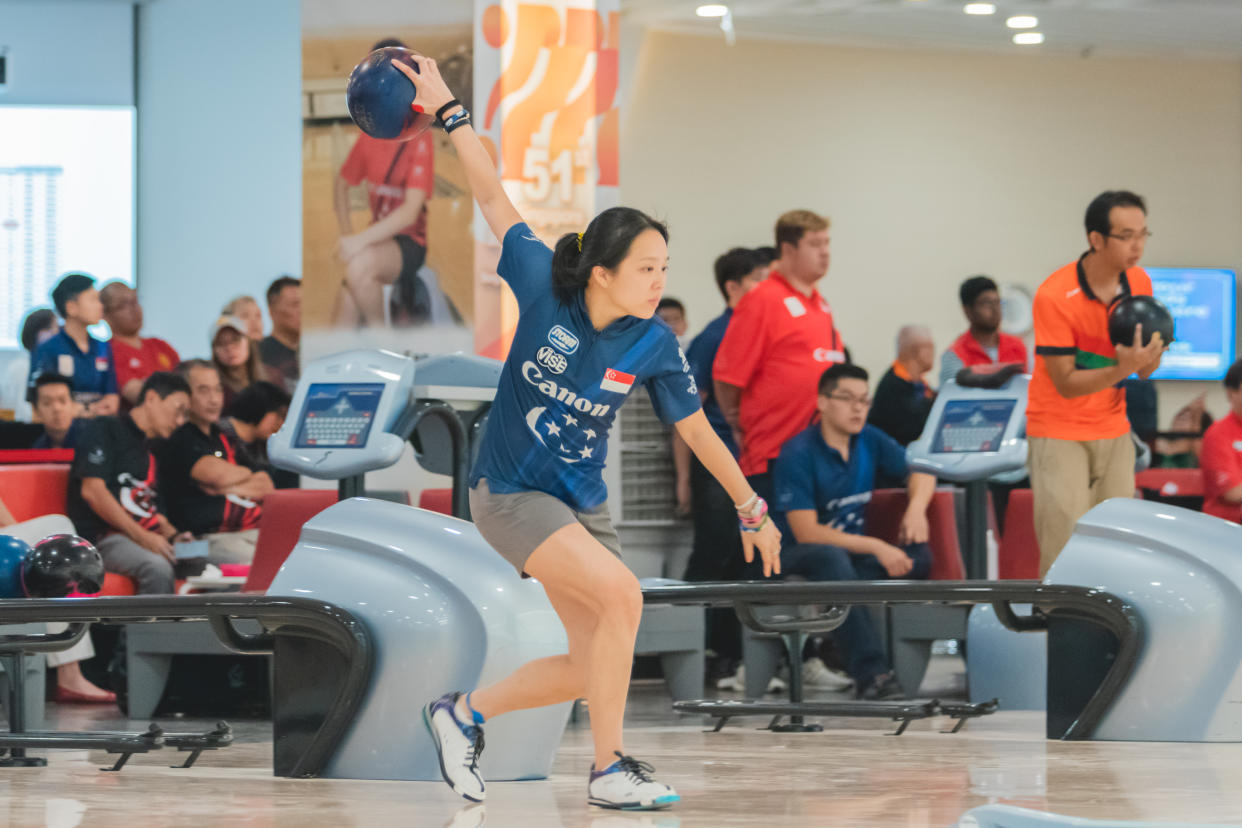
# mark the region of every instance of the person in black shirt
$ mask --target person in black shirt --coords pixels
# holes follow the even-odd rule
[[[74,417],[82,408],[73,398],[71,379],[58,374],[47,373],[37,376],[34,385],[34,409],[45,432],[30,445],[34,449],[75,449],[77,437],[84,420]]]
[[[85,425],[78,440],[70,477],[67,503],[69,516],[80,535],[96,545],[108,570],[134,579],[140,594],[173,593],[174,542],[191,537],[180,533],[161,511],[156,486],[156,463],[151,451],[151,440],[169,437],[185,420],[190,391],[184,379],[172,373],[156,372],[145,380],[139,395],[140,402],[127,414],[94,418]]]
[[[930,332],[924,326],[908,325],[900,329],[897,341],[897,358],[878,383],[867,422],[882,430],[903,446],[910,444],[921,434],[936,394],[926,381],[926,375],[935,364],[935,348]]]
[[[218,424],[223,404],[223,388],[218,371],[211,362],[199,358],[180,363],[177,370],[190,386],[188,421],[178,428],[157,452],[160,486],[171,520],[180,528],[209,541],[208,560],[213,563],[250,563],[253,558],[262,498],[274,489],[271,478],[235,438],[226,434]]]
[[[283,389],[269,382],[260,381],[243,390],[225,409],[223,418],[219,424],[222,430],[246,449],[255,463],[267,470],[276,487],[282,489],[299,487],[299,478],[296,473],[274,468],[269,463],[266,451],[267,439],[278,431],[286,417],[291,398]]]
[[[271,283],[266,292],[266,297],[272,324],[272,333],[258,343],[259,355],[269,379],[282,387],[291,395],[294,391],[300,374],[299,357],[301,317],[300,310],[300,280],[289,276],[282,276]]]

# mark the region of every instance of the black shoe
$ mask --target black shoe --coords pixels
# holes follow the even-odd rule
[[[891,672],[878,675],[869,683],[857,689],[855,693],[855,699],[869,701],[900,700],[905,698],[902,689]]]

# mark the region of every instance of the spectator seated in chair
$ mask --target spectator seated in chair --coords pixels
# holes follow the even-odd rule
[[[829,367],[819,379],[817,404],[821,419],[785,444],[775,464],[774,483],[776,516],[785,538],[781,572],[814,581],[843,580],[924,579],[930,573],[931,557],[927,511],[937,484],[932,475],[909,472],[903,447],[885,433],[865,422],[870,402],[867,371],[856,365],[842,364]],[[855,608],[832,636],[840,647],[858,698],[869,700],[896,698],[902,693],[885,658],[883,647],[867,612]],[[864,534],[866,509],[879,474],[907,480],[909,505],[900,523],[900,547]]]
[[[282,276],[273,281],[267,290],[266,296],[273,332],[258,343],[259,356],[268,379],[292,394],[295,390],[300,373],[299,358],[301,317],[300,308],[300,280],[290,276]]]
[[[1156,436],[1154,440],[1152,468],[1199,468],[1203,437],[1214,422],[1212,415],[1205,409],[1205,394],[1201,394],[1174,415],[1169,433]]]
[[[218,426],[245,449],[254,463],[265,469],[278,489],[299,487],[298,474],[270,467],[266,451],[267,439],[278,431],[284,422],[291,399],[290,395],[278,386],[268,382],[260,381],[243,390],[224,410],[224,416]]]
[[[1224,378],[1224,384],[1231,411],[1208,427],[1203,439],[1199,457],[1205,496],[1203,512],[1236,523],[1242,523],[1242,358],[1231,365]]]
[[[52,699],[58,703],[111,703],[116,701],[116,695],[91,683],[81,672],[80,662],[96,655],[88,633],[76,644],[65,650],[46,653],[47,666],[56,668],[56,689]],[[44,515],[20,522],[16,521],[4,502],[0,499],[0,534],[18,538],[31,546],[50,534],[73,533],[73,527],[67,517],[58,514]],[[62,623],[48,624],[48,632],[55,634],[63,631],[68,626]]]
[[[82,273],[70,273],[63,277],[51,293],[57,312],[64,321],[60,331],[38,346],[31,361],[30,388],[39,374],[57,373],[71,379],[75,399],[84,406],[84,417],[115,415],[119,409],[119,399],[115,367],[110,344],[93,338],[87,329],[103,319],[103,307],[92,277]]]
[[[134,289],[120,281],[113,281],[104,285],[99,292],[104,318],[112,332],[111,345],[119,390],[126,407],[136,402],[144,380],[156,371],[171,371],[181,362],[176,350],[164,340],[154,337],[144,337],[140,335],[144,320],[143,311]]]
[[[968,330],[957,338],[942,355],[939,382],[940,387],[954,379],[963,367],[1012,363],[1020,363],[1029,369],[1029,357],[1025,343],[1021,338],[1001,331],[1002,307],[998,286],[990,277],[979,275],[966,279],[959,288],[960,304],[969,324]]]
[[[275,488],[271,478],[234,436],[227,435],[218,424],[223,406],[223,389],[216,367],[208,360],[194,359],[180,364],[178,371],[191,388],[187,421],[156,451],[160,488],[171,520],[178,527],[208,541],[208,561],[215,564],[252,563],[263,498]]]
[[[144,382],[137,405],[124,415],[93,418],[82,430],[75,451],[67,498],[68,514],[80,535],[93,543],[101,554],[106,570],[134,579],[139,594],[169,594],[174,592],[174,542],[192,539],[188,533],[180,533],[161,511],[157,488],[156,462],[151,451],[152,440],[167,438],[184,423],[189,402],[189,389],[184,379],[173,373],[155,372]]]
[[[898,332],[896,360],[878,383],[867,421],[882,430],[904,447],[919,437],[935,400],[935,392],[927,382],[926,375],[934,367],[935,353],[934,345],[929,328],[917,325],[905,325]]]
[[[34,409],[45,432],[36,438],[30,447],[34,449],[74,449],[84,421],[76,417],[82,408],[72,397],[72,385],[69,379],[59,374],[40,374],[35,380],[34,395]]]

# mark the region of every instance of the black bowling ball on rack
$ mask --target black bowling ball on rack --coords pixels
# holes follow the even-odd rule
[[[60,598],[74,593],[83,594],[96,594],[102,590],[105,574],[104,565],[99,552],[92,544],[79,536],[68,534],[56,534],[44,538],[34,545],[23,560],[21,574],[25,592],[30,597]]]

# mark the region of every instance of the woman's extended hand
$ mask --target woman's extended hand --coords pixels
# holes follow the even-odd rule
[[[454,98],[452,93],[443,79],[434,60],[420,55],[413,55],[412,60],[418,65],[418,72],[401,61],[397,60],[392,61],[392,65],[409,78],[415,87],[416,92],[414,106],[424,112],[433,113]]]
[[[763,576],[779,575],[781,571],[780,563],[781,533],[769,517],[758,532],[741,531],[745,561],[750,564],[754,559],[755,549],[759,552],[763,567]]]

